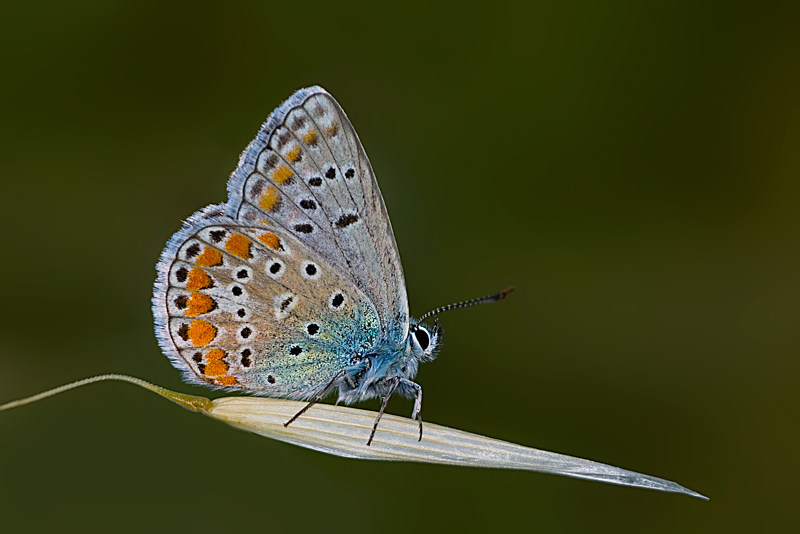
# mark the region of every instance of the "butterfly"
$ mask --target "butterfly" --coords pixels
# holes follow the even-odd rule
[[[353,127],[339,104],[320,86],[298,90],[269,116],[243,154],[228,183],[228,202],[201,209],[186,220],[182,228],[168,242],[159,260],[152,302],[156,336],[163,351],[188,382],[231,391],[243,391],[258,395],[310,401],[288,424],[336,389],[338,401],[346,404],[378,397],[384,398],[367,445],[371,443],[389,398],[395,393],[415,399],[412,418],[419,420],[422,439],[422,387],[414,381],[420,363],[435,359],[443,334],[438,322],[429,327],[423,320],[441,311],[501,300],[513,287],[489,297],[467,301],[437,309],[416,320],[410,317],[403,271],[389,216],[368,158]]]

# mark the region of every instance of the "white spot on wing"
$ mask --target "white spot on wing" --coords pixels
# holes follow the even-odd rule
[[[319,266],[317,263],[307,260],[302,262],[301,269],[301,274],[305,279],[310,280],[314,280],[319,279],[321,275],[321,271]]]
[[[266,262],[266,271],[267,275],[274,279],[277,279],[284,275],[285,269],[285,264],[282,260],[278,259],[271,259]]]
[[[339,290],[335,290],[330,296],[328,300],[328,307],[333,311],[339,311],[343,310],[348,300],[347,295],[343,291]]]
[[[242,283],[246,283],[251,280],[253,276],[253,272],[251,268],[246,266],[241,266],[232,270],[232,278]]]
[[[275,309],[275,314],[276,320],[281,321],[290,314],[293,308],[297,305],[299,298],[292,293],[288,292],[276,297],[274,301]]]

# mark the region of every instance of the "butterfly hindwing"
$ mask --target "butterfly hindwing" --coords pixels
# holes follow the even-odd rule
[[[284,229],[262,224],[254,226],[218,216],[218,207],[210,207],[190,218],[186,226],[167,245],[158,267],[159,276],[153,301],[157,336],[163,349],[191,382],[233,389],[242,389],[269,396],[306,399],[318,392],[352,361],[353,355],[364,353],[379,340],[380,328],[377,312],[363,293],[319,255]]]
[[[338,103],[320,87],[299,90],[269,117],[256,138],[244,152],[229,184],[229,199],[225,212],[230,217],[249,225],[265,225],[279,229],[299,240],[362,291],[374,305],[380,320],[384,339],[404,340],[408,329],[408,305],[401,263],[384,203],[370,164],[355,131]]]

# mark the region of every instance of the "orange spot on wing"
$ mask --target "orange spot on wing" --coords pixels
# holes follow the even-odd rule
[[[260,197],[259,201],[259,205],[264,211],[268,211],[275,210],[279,207],[281,199],[280,194],[275,187],[271,186],[267,188],[265,193]]]
[[[212,279],[202,270],[194,267],[189,273],[186,288],[190,290],[201,290],[212,286]]]
[[[214,301],[210,296],[202,293],[193,293],[187,303],[187,307],[185,315],[189,317],[195,317],[208,312],[215,308],[216,303]]]
[[[222,376],[216,379],[216,383],[219,385],[230,386],[235,385],[238,383],[237,379],[231,376]]]
[[[195,346],[200,347],[206,346],[213,340],[218,330],[208,322],[201,320],[193,320],[188,330],[188,337]]]
[[[250,239],[241,234],[232,234],[228,239],[225,245],[225,249],[230,253],[241,258],[252,258],[252,255],[250,251],[251,243]]]
[[[272,174],[272,181],[278,184],[282,184],[294,175],[293,174],[290,168],[283,164],[278,166]],[[299,154],[299,148],[298,150],[298,156]]]
[[[220,360],[226,356],[226,354],[223,350],[219,349],[211,349],[205,356],[206,360],[209,361],[216,360]]]
[[[301,155],[301,151],[299,146],[295,145],[287,154],[286,156],[289,161],[293,163],[298,161],[299,160]]]
[[[226,363],[219,360],[212,360],[205,366],[204,374],[211,377],[218,376],[226,374],[228,370],[228,366]]]
[[[332,137],[336,135],[338,131],[338,126],[336,122],[337,121],[333,121],[329,127],[325,128],[325,130],[326,134],[330,137]]]
[[[217,266],[222,264],[222,254],[218,250],[208,247],[206,247],[203,253],[199,255],[196,261],[195,260],[196,265],[203,267],[208,267]]]
[[[310,146],[314,146],[317,141],[317,132],[312,129],[306,133],[301,136],[304,142]]]
[[[267,232],[258,236],[259,240],[261,241],[270,248],[274,250],[283,249],[280,239],[276,234]]]

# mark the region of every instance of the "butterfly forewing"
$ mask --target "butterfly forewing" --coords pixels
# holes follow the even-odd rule
[[[367,157],[352,126],[341,108],[331,96],[319,87],[299,91],[273,113],[263,126],[258,136],[244,152],[229,185],[228,215],[247,224],[264,225],[280,229],[306,245],[361,290],[373,304],[380,319],[383,337],[391,342],[404,339],[408,328],[408,307],[401,263],[383,200]]]
[[[381,327],[377,312],[363,293],[319,255],[284,229],[262,224],[258,227],[227,219],[204,219],[200,211],[173,239],[162,257],[154,301],[157,334],[163,349],[192,382],[223,387],[248,390],[265,395],[309,399],[353,361],[354,355],[363,354],[378,342]]]

